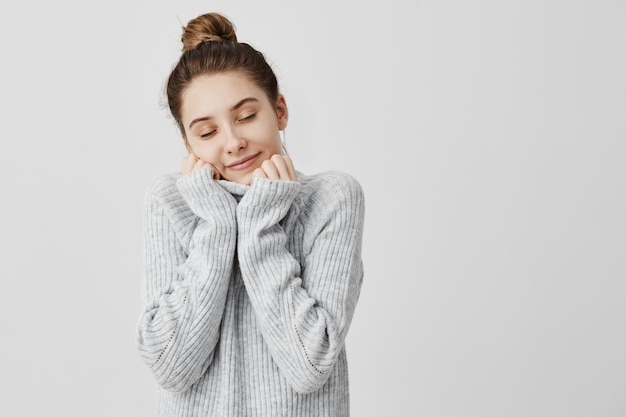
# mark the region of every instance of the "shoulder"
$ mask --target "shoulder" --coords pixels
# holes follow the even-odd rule
[[[302,185],[302,198],[326,199],[330,199],[335,201],[345,199],[352,201],[362,201],[364,198],[363,190],[358,180],[350,174],[340,171],[328,171],[312,175],[298,174],[299,179]]]
[[[180,173],[170,173],[159,176],[145,191],[144,200],[144,207],[145,211],[164,211],[168,213],[168,217],[178,217],[182,214],[187,215],[189,211],[188,206],[178,188],[177,182],[181,175]]]
[[[312,175],[299,174],[299,179],[304,188],[307,192],[328,193],[345,192],[363,195],[363,190],[358,180],[350,174],[340,171],[327,171]]]
[[[180,173],[168,173],[158,177],[146,189],[144,197],[146,202],[151,202],[167,200],[173,196],[179,194],[176,184],[177,181],[180,177]]]
[[[299,180],[302,185],[300,193],[296,198],[299,202],[301,209],[310,216],[322,218],[347,215],[354,216],[358,218],[363,216],[365,203],[363,190],[358,180],[350,174],[339,171],[329,171],[313,175],[306,175],[298,173]]]

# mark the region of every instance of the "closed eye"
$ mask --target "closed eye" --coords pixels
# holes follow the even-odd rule
[[[256,117],[256,113],[253,113],[249,115],[241,118],[239,120],[240,122],[245,121],[251,120],[255,118]]]
[[[208,138],[213,135],[216,131],[214,130],[211,131],[200,135],[201,138],[206,138],[204,139]]]

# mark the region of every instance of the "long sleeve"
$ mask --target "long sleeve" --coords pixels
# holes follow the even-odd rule
[[[137,343],[140,354],[160,385],[171,391],[184,391],[204,373],[212,361],[215,347],[219,338],[219,329],[234,261],[237,228],[235,218],[236,202],[234,198],[213,181],[211,169],[201,169],[178,179],[171,176],[158,181],[147,193],[145,201],[144,252],[142,293],[145,307],[137,326]]]
[[[344,342],[359,296],[363,275],[361,248],[364,213],[364,199],[360,185],[348,175],[331,175],[326,178],[320,192],[313,193],[293,224],[283,220],[295,203],[302,183],[294,182],[257,179],[237,207],[238,237],[238,257],[243,279],[269,351],[284,377],[296,392],[307,393],[316,391],[326,382],[336,361],[344,346]],[[290,241],[284,228],[303,228],[304,238],[300,241]],[[289,248],[304,255],[300,261],[290,252]]]

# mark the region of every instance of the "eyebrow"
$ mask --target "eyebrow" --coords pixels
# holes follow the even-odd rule
[[[259,100],[253,97],[248,97],[243,99],[238,102],[233,106],[230,109],[231,112],[236,110],[243,106],[243,105],[247,103],[252,102],[258,103],[260,101]],[[190,129],[196,123],[201,121],[205,121],[209,120],[213,118],[212,116],[204,116],[195,119],[191,121],[188,127]]]

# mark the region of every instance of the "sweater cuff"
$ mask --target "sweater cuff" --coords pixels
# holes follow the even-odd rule
[[[204,168],[189,173],[179,178],[176,184],[179,191],[188,204],[191,209],[198,215],[205,218],[211,212],[234,212],[236,205],[234,197],[224,190],[217,182],[213,180],[213,168]]]
[[[240,205],[268,207],[276,207],[285,206],[289,207],[300,190],[301,185],[298,181],[275,180],[257,177],[250,188],[246,193],[240,203]]]
[[[212,168],[203,168],[182,176],[178,179],[176,184],[179,190],[186,200],[201,200],[205,199],[213,194],[219,193],[219,187],[213,179],[213,172]]]

